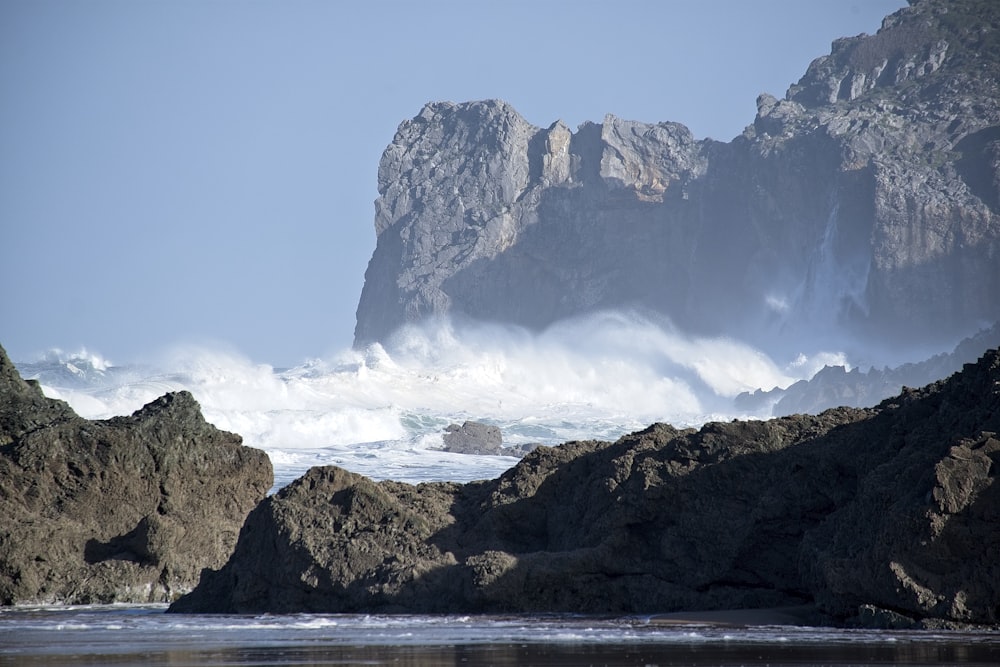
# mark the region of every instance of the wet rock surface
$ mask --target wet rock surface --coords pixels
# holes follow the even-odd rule
[[[474,421],[465,421],[462,425],[454,424],[449,425],[442,436],[443,444],[443,450],[447,452],[477,455],[494,455],[520,457],[537,448],[537,444],[504,445],[501,431],[499,427]]]
[[[499,452],[503,444],[501,430],[495,426],[473,421],[465,421],[462,425],[452,424],[447,427],[442,437],[445,451],[473,454],[495,454]]]
[[[0,517],[0,603],[59,603],[166,602],[194,588],[202,568],[222,566],[231,553],[244,518],[272,486],[272,464],[263,452],[242,446],[240,436],[218,430],[203,420],[198,404],[188,392],[168,393],[129,416],[96,421],[79,418],[66,403],[45,397],[36,382],[24,381],[0,347]]]
[[[1000,487],[996,483],[1000,452],[1000,354],[995,349],[946,380],[905,392],[870,409],[839,409],[760,422],[711,423],[696,431],[657,424],[614,442],[575,442],[534,451],[499,479],[466,484],[377,482],[335,467],[316,468],[258,506],[248,518],[232,558],[221,570],[206,572],[197,589],[170,607],[174,612],[472,612],[535,611],[638,613],[814,605],[827,621],[924,626],[946,623],[997,624],[1000,599],[996,554],[1000,552]]]

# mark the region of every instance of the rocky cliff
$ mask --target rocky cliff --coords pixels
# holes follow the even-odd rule
[[[220,567],[230,555],[244,519],[270,488],[273,478],[271,463],[264,452],[242,446],[240,436],[218,430],[204,420],[195,399],[187,392],[167,394],[129,416],[94,422],[77,416],[66,403],[44,397],[37,383],[24,381],[0,347],[0,604],[56,603],[164,602],[193,589],[203,568]]]
[[[685,126],[668,122],[649,124],[607,116],[601,124],[586,123],[573,132],[559,121],[544,129],[531,125],[505,102],[432,103],[401,126],[380,161],[375,225],[378,238],[358,308],[355,344],[387,339],[398,326],[442,313],[540,328],[562,317],[605,308],[635,307],[665,314],[686,332],[705,334],[735,334],[770,351],[803,336],[890,337],[898,343],[944,344],[996,321],[1000,315],[1000,7],[988,0],[919,0],[886,19],[877,34],[838,40],[780,100],[763,93],[754,122],[732,141],[696,140]]]
[[[894,625],[951,622],[994,624],[1000,622],[1000,579],[996,556],[1000,551],[1000,438],[1000,352],[993,350],[948,379],[918,390],[911,389],[873,409],[848,409],[760,422],[709,423],[699,430],[677,430],[661,423],[613,442],[576,442],[537,449],[497,480],[465,484],[377,482],[335,467],[316,468],[262,503],[248,516],[232,558],[220,571],[207,571],[196,590],[170,607],[175,612],[459,612],[554,611],[620,613],[812,605],[828,620],[843,621],[866,614],[869,622],[889,619]]]

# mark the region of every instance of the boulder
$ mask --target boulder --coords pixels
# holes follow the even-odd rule
[[[53,603],[167,602],[194,588],[202,569],[222,566],[230,555],[244,519],[270,488],[274,474],[266,453],[242,446],[240,436],[218,430],[203,419],[198,404],[188,391],[166,394],[129,416],[97,421],[80,418],[66,403],[45,397],[37,383],[23,380],[0,347],[0,517],[0,604]]]
[[[474,421],[465,421],[462,425],[452,424],[448,426],[442,436],[444,444],[443,450],[447,452],[477,455],[494,455],[520,457],[537,448],[538,444],[531,443],[515,445],[503,445],[501,430],[496,426]]]
[[[472,454],[499,454],[503,444],[501,430],[495,426],[473,421],[465,421],[461,426],[454,424],[449,425],[442,436],[445,451]]]
[[[173,612],[543,612],[644,613],[813,605],[830,622],[896,623],[905,616],[916,626],[938,622],[986,624],[999,623],[1000,484],[995,484],[1000,456],[1000,352],[993,350],[949,379],[902,393],[870,409],[844,408],[765,421],[710,423],[696,431],[657,424],[614,442],[573,442],[532,452],[496,480],[463,484],[377,482],[335,467],[316,468],[261,503],[248,517],[231,560],[218,571],[206,571],[197,589],[171,606]]]

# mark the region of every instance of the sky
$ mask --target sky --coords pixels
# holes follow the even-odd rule
[[[904,0],[463,0],[382,1],[235,0],[0,0],[0,343],[15,361],[32,361],[51,348],[91,350],[118,364],[142,361],[170,346],[195,344],[228,348],[258,362],[285,367],[350,346],[364,273],[376,243],[373,224],[378,161],[400,122],[416,115],[427,101],[505,98],[530,122],[543,128],[560,118],[571,127],[612,114],[629,120],[682,122],[699,138],[731,139],[752,123],[761,91],[780,97],[838,37],[876,32],[884,16],[905,5]]]

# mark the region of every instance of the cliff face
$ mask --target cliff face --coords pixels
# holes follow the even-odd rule
[[[259,505],[247,519],[232,558],[220,571],[206,572],[197,589],[170,608],[179,612],[477,612],[540,611],[636,613],[812,605],[829,619],[846,620],[869,611],[868,621],[931,625],[942,622],[1000,623],[1000,588],[996,560],[1000,542],[1000,486],[995,482],[1000,461],[1000,354],[995,349],[950,378],[919,390],[910,389],[873,409],[838,408],[821,414],[752,422],[715,423],[682,432],[662,423],[614,442],[578,442],[535,450],[497,480],[465,484],[376,482],[335,467],[316,468]]]
[[[263,452],[242,446],[240,436],[220,431],[205,422],[193,397],[187,392],[167,394],[129,416],[94,422],[77,416],[65,402],[46,398],[36,383],[25,382],[0,347],[0,518],[0,604],[58,603],[165,602],[193,588],[203,568],[221,566],[232,551],[240,527],[250,510],[262,499],[274,480],[270,462]]]
[[[377,247],[369,265],[357,315],[355,344],[386,339],[399,325],[446,313],[540,328],[562,317],[605,308],[638,307],[665,314],[688,332],[735,333],[759,343],[815,332],[876,333],[921,343],[948,341],[998,319],[1000,310],[1000,11],[992,2],[923,0],[887,18],[878,34],[837,40],[830,55],[817,59],[781,101],[761,94],[755,122],[729,143],[697,139],[677,123],[644,124],[607,116],[601,124],[584,124],[574,133],[558,122],[544,130],[530,124],[505,102],[430,103],[414,119],[403,122],[381,161],[376,215]]]

